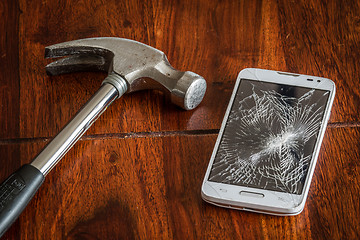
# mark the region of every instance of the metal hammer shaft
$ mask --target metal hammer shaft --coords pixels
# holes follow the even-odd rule
[[[127,91],[125,79],[122,92],[118,92],[114,86],[108,83],[104,83],[101,87],[83,107],[79,111],[74,117],[56,136],[38,155],[33,161],[31,165],[35,167],[45,176],[67,152],[88,129],[106,109],[115,99],[122,96]]]

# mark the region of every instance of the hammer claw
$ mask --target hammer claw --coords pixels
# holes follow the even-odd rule
[[[104,55],[104,52],[110,52],[108,51],[103,49],[99,49],[94,47],[87,47],[73,46],[58,44],[50,46],[49,46],[45,48],[45,57],[48,58],[54,58],[66,56],[70,55],[74,55],[83,54],[83,55],[88,54]]]
[[[46,67],[46,72],[50,75],[58,75],[68,73],[84,71],[107,71],[109,68],[110,62],[102,56],[94,55],[75,55],[63,58],[50,63]]]

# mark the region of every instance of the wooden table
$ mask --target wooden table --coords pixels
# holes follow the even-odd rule
[[[134,39],[166,52],[170,62],[175,68],[192,71],[204,76],[208,83],[207,93],[201,105],[193,111],[184,111],[170,104],[163,94],[153,91],[145,91],[127,95],[113,103],[46,178],[44,184],[23,213],[2,239],[329,239],[359,239],[360,235],[360,160],[360,64],[360,1],[179,1],[48,1],[2,0],[0,4],[1,21],[0,30],[0,181],[4,179],[21,165],[30,162],[42,148],[66,123],[98,88],[106,73],[80,73],[51,77],[45,75],[44,66],[51,61],[44,59],[44,47],[55,43],[88,37],[113,36]],[[206,203],[201,199],[200,188],[206,169],[238,72],[245,67],[253,67],[300,73],[330,78],[336,83],[337,93],[305,208],[300,215],[292,217],[278,217],[220,208]]]

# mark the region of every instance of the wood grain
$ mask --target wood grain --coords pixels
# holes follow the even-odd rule
[[[0,25],[0,143],[0,182],[21,165],[29,162],[97,90],[106,73],[79,73],[50,77],[45,74],[44,66],[52,60],[44,59],[44,47],[55,43],[88,37],[107,36],[133,39],[160,49],[167,55],[171,64],[177,69],[193,71],[205,77],[209,86],[204,100],[198,108],[192,111],[184,111],[170,104],[163,94],[155,91],[143,91],[124,96],[112,104],[90,129],[82,139],[47,177],[43,186],[25,211],[2,239],[232,239],[360,239],[359,159],[360,111],[360,67],[357,63],[360,58],[360,1],[322,1],[318,0],[300,1],[219,1],[165,1],[105,1],[101,0],[89,1],[5,0],[0,2],[0,12],[3,21]],[[275,217],[220,208],[207,204],[201,200],[200,187],[238,72],[245,67],[255,67],[327,77],[335,82],[337,91],[329,126],[323,144],[304,212],[294,217]]]
[[[0,39],[0,64],[1,68],[0,75],[0,114],[1,118],[0,123],[0,138],[6,138],[9,134],[14,137],[19,137],[19,59],[18,54],[19,50],[18,37],[18,24],[19,20],[18,3],[17,1],[2,1],[0,4],[0,13],[2,17],[2,23],[0,26],[0,32],[2,36]]]
[[[127,239],[131,238],[144,239],[260,239],[320,239],[354,239],[359,237],[360,198],[358,193],[360,189],[360,173],[358,140],[360,136],[360,131],[356,128],[348,129],[328,129],[323,144],[305,209],[300,215],[292,217],[277,217],[220,208],[206,203],[200,197],[200,187],[216,138],[216,134],[205,135],[131,138],[80,141],[47,177],[45,183],[18,221],[20,228],[20,239]],[[17,144],[22,157],[34,155],[44,144],[43,142]],[[349,146],[348,150],[343,149],[344,144]]]
[[[19,74],[21,79],[14,82],[21,87],[9,88],[9,94],[19,102],[14,108],[20,109],[19,117],[20,125],[17,131],[4,131],[3,138],[16,138],[53,137],[98,88],[105,74],[83,73],[52,77],[47,77],[44,73],[44,67],[49,61],[43,58],[45,46],[56,43],[80,38],[100,36],[118,36],[137,40],[158,48],[166,53],[171,63],[178,69],[195,71],[208,80],[208,91],[202,105],[192,112],[179,111],[176,107],[168,104],[168,100],[161,94],[148,91],[132,94],[117,101],[96,126],[91,129],[88,134],[122,133],[131,132],[193,130],[219,128],[233,86],[239,71],[246,67],[258,67],[327,77],[335,81],[337,88],[337,96],[331,122],[354,122],[359,120],[359,82],[356,77],[360,74],[358,64],[354,64],[359,56],[359,20],[357,14],[360,8],[357,2],[342,4],[341,8],[347,11],[336,11],[338,6],[334,3],[327,5],[314,1],[297,3],[248,1],[176,2],[161,1],[148,3],[107,1],[105,5],[100,1],[83,2],[59,1],[20,1],[19,34]],[[0,120],[2,125],[10,124],[11,115]],[[6,109],[11,108],[12,103],[6,102]]]

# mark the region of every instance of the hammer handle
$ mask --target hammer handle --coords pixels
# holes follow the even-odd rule
[[[44,148],[31,163],[23,166],[15,172],[0,185],[0,238],[5,232],[18,217],[35,194],[43,182],[46,175],[60,160],[66,153],[79,139],[85,132],[97,119],[115,99],[120,97],[126,92],[127,88],[125,80],[118,76],[110,74],[104,81],[101,87],[92,97],[78,112],[69,122]]]
[[[39,170],[34,167],[30,165],[26,164],[21,167],[3,182],[0,186],[0,238],[5,232],[17,218],[21,213],[40,187],[44,180],[44,176]]]

